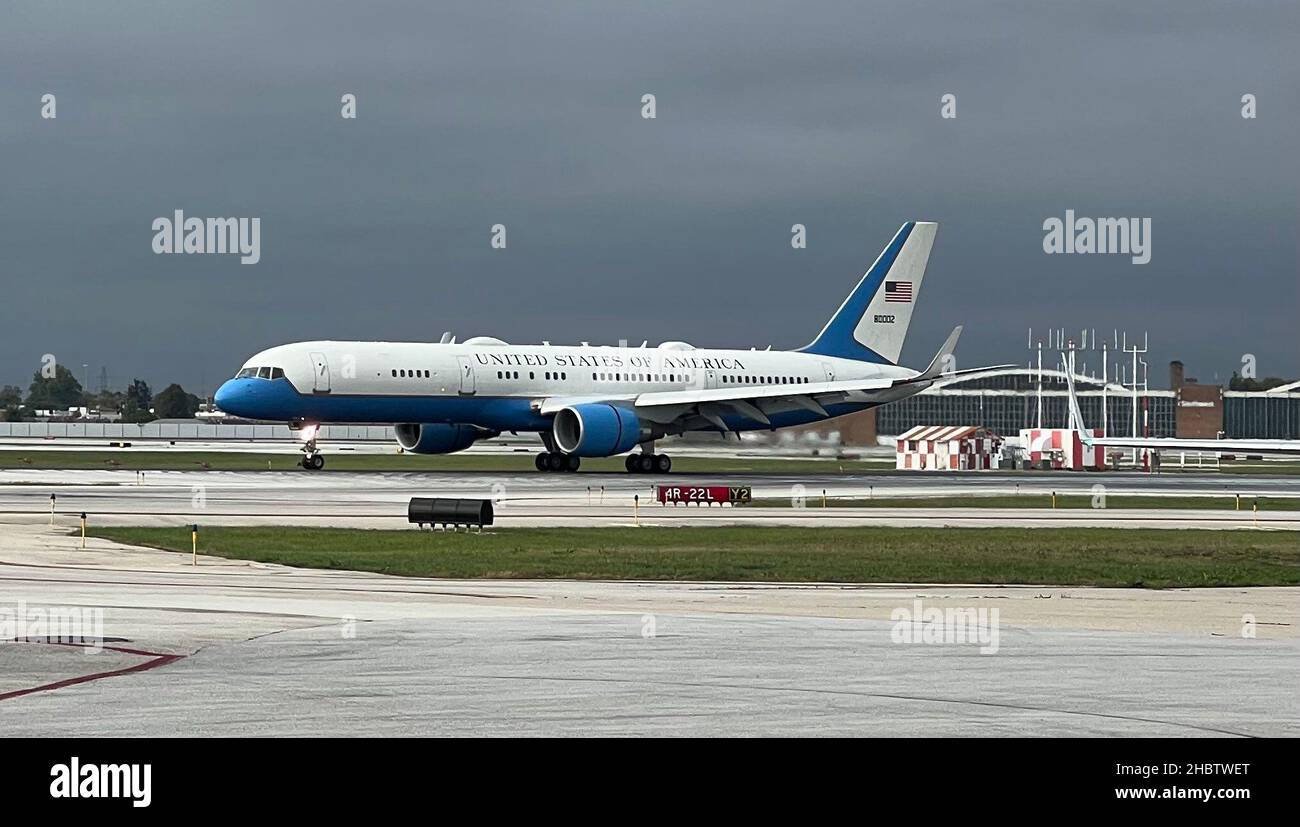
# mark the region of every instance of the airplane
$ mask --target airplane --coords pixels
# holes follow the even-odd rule
[[[1270,454],[1289,455],[1300,455],[1300,440],[1290,439],[1199,439],[1154,437],[1092,436],[1085,425],[1076,394],[1073,373],[1069,368],[1068,355],[1061,353],[1067,365],[1065,370],[1069,408],[1069,428],[1080,431],[1080,440],[1087,447],[1097,446],[1134,449],[1158,452],[1164,450],[1254,455]]]
[[[628,454],[624,465],[629,473],[670,473],[671,457],[655,451],[656,440],[692,431],[716,431],[724,437],[750,430],[772,430],[842,416],[912,396],[942,378],[989,369],[953,370],[951,357],[962,329],[955,329],[926,369],[917,371],[897,365],[920,289],[937,229],[935,222],[905,222],[812,342],[794,351],[706,349],[675,340],[653,347],[512,345],[494,337],[476,336],[458,344],[448,332],[439,343],[309,341],[282,345],[255,354],[215,393],[215,406],[228,414],[256,420],[285,421],[304,432],[302,467],[319,471],[325,464],[315,436],[323,423],[392,423],[401,450],[422,455],[452,453],[505,432],[537,432],[545,448],[534,460],[538,471],[577,471],[583,458]]]

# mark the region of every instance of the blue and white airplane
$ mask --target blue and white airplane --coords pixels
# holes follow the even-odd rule
[[[656,439],[692,431],[728,433],[795,426],[840,416],[912,396],[953,371],[951,356],[962,328],[955,329],[927,369],[918,372],[897,365],[938,225],[933,222],[906,222],[811,344],[795,351],[699,349],[683,342],[665,342],[656,347],[513,345],[492,337],[474,337],[459,344],[447,333],[439,343],[342,342],[318,341],[287,344],[257,353],[217,392],[214,402],[222,411],[245,418],[286,422],[305,430],[303,468],[320,469],[325,463],[316,443],[316,426],[325,423],[393,423],[400,448],[421,455],[451,453],[506,432],[538,432],[546,450],[535,458],[538,471],[576,471],[582,458],[627,454],[627,471],[669,473],[671,458],[654,450]]]

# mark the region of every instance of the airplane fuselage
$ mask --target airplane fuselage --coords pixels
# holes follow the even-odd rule
[[[962,328],[955,328],[925,371],[913,371],[898,364],[936,230],[933,222],[905,222],[813,340],[797,351],[702,349],[677,341],[653,347],[514,345],[489,337],[431,343],[314,341],[283,345],[256,354],[216,394],[217,407],[236,416],[309,425],[324,423],[391,423],[400,449],[422,454],[453,453],[506,431],[539,433],[546,450],[534,459],[539,471],[577,471],[583,457],[626,455],[627,471],[668,473],[672,459],[654,450],[658,438],[696,431],[735,432],[800,425],[829,419],[915,395],[955,368],[952,355]],[[315,444],[315,429],[307,428],[303,467],[318,470],[324,466]]]
[[[494,430],[547,431],[552,417],[542,414],[542,403],[549,399],[634,400],[646,393],[696,389],[740,389],[747,386],[788,385],[795,396],[801,385],[843,380],[915,377],[916,371],[901,367],[790,351],[698,349],[672,342],[655,348],[638,347],[477,344],[462,344],[324,341],[293,343],[264,350],[247,360],[237,377],[221,387],[216,404],[226,412],[251,419],[324,423],[467,423]],[[729,430],[781,427],[823,418],[792,404],[788,410],[771,412],[768,424],[732,413],[724,417]],[[827,409],[834,416],[860,410],[871,405],[860,402]]]

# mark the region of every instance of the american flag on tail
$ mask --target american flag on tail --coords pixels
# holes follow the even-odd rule
[[[886,281],[884,286],[885,298],[886,302],[911,303],[913,299],[913,284],[909,281]]]

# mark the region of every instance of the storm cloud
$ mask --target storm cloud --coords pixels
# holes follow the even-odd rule
[[[524,342],[685,340],[701,346],[796,347],[811,339],[900,224],[909,218],[941,222],[903,363],[922,366],[954,324],[966,324],[958,366],[1026,361],[1026,328],[1150,330],[1152,368],[1179,357],[1201,381],[1224,380],[1252,353],[1262,375],[1298,375],[1297,160],[1300,18],[1294,3],[618,3],[6,3],[0,36],[0,383],[27,384],[46,352],[95,381],[102,364],[118,387],[134,376],[208,392],[255,350],[299,339],[437,340],[444,330]],[[260,218],[260,262],[243,266],[236,255],[155,255],[151,222],[178,209],[191,216]],[[1071,209],[1080,216],[1150,218],[1151,262],[1137,266],[1125,255],[1045,255],[1043,221]],[[791,249],[791,225],[807,226],[808,249]],[[507,249],[490,248],[491,225],[507,226]],[[357,118],[339,117],[344,93],[357,95]],[[43,94],[57,96],[57,119],[40,117]],[[940,118],[941,96],[955,94],[957,118]],[[1256,95],[1258,118],[1241,118],[1242,95]],[[641,97],[656,95],[657,118],[641,118]]]

